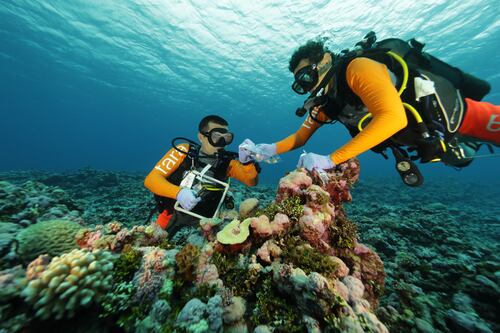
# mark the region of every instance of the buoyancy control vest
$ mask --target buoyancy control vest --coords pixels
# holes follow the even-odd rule
[[[480,101],[490,90],[490,86],[486,81],[479,79],[452,66],[423,51],[424,45],[413,39],[409,41],[394,38],[386,39],[376,43],[375,33],[369,42],[358,43],[359,48],[352,51],[346,50],[339,55],[334,56],[334,72],[332,88],[328,93],[329,102],[324,111],[332,119],[339,121],[344,124],[352,136],[356,136],[369,121],[371,116],[359,97],[349,87],[346,80],[346,73],[347,67],[352,60],[359,57],[366,57],[386,65],[399,92],[407,113],[408,126],[371,150],[381,153],[389,146],[402,146],[417,147],[423,131],[422,126],[426,127],[429,134],[441,137],[444,145],[450,142],[459,128],[465,112],[464,97]]]
[[[207,156],[198,151],[195,153],[188,153],[186,157],[179,166],[167,179],[171,183],[175,185],[180,185],[187,172],[193,170],[201,171],[208,164],[212,165],[205,174],[220,181],[227,182],[228,178],[227,173],[231,160],[234,159],[235,153],[223,151],[217,155]],[[193,208],[192,212],[204,216],[212,216],[215,212],[222,197],[223,191],[211,188],[201,191],[198,195],[203,200]],[[175,199],[154,195],[159,212],[166,210],[172,213],[174,209]],[[192,152],[192,146],[188,147]]]

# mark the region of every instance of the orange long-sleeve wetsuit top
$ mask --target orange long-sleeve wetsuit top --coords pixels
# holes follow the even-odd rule
[[[171,148],[155,166],[145,179],[144,186],[157,195],[174,199],[176,199],[177,195],[181,188],[181,187],[172,183],[167,179],[183,162],[187,155],[180,152],[173,148]],[[248,186],[253,186],[257,184],[258,178],[258,174],[254,164],[247,164],[245,165],[236,160],[231,160],[226,173],[227,176],[238,180]],[[182,144],[177,146],[178,149],[187,152],[190,146],[186,144]]]
[[[331,153],[330,157],[335,164],[339,164],[372,148],[389,138],[408,125],[404,108],[401,100],[389,74],[387,67],[383,64],[367,58],[360,57],[350,61],[346,71],[346,81],[351,90],[359,97],[372,115],[372,119],[364,129],[342,147]],[[276,144],[278,154],[295,149],[304,145],[318,128],[322,125],[308,116],[297,132],[282,140]],[[326,114],[321,113],[317,116],[321,120],[327,120]]]

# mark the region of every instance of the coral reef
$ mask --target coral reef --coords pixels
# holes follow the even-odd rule
[[[52,220],[42,222],[29,226],[18,233],[16,239],[18,243],[17,252],[23,262],[29,262],[36,258],[38,255],[47,254],[51,256],[55,256],[69,251],[78,247],[75,241],[75,236],[82,227],[76,222],[65,220]]]
[[[74,316],[76,311],[79,307],[85,307],[98,300],[112,286],[112,277],[110,273],[113,268],[113,256],[110,252],[99,250],[92,251],[76,249],[59,257],[54,257],[46,267],[42,261],[37,264],[44,266],[43,273],[33,275],[27,286],[22,293],[28,303],[32,303],[36,311],[36,316],[46,320],[52,316],[57,319]]]
[[[0,221],[11,222],[26,226],[42,221],[56,219],[61,219],[72,220],[76,222],[82,222],[81,211],[75,201],[71,200],[68,194],[60,188],[48,186],[42,183],[31,180],[18,185],[5,181],[0,181]]]
[[[353,159],[328,173],[296,171],[286,176],[279,187],[274,202],[271,189],[238,187],[234,194],[237,204],[249,197],[257,198],[260,207],[251,209],[247,219],[237,216],[201,221],[199,229],[186,228],[179,239],[167,242],[162,231],[152,226],[138,226],[144,216],[137,218],[144,209],[132,212],[138,205],[121,207],[115,216],[113,207],[93,209],[79,216],[91,216],[99,225],[79,230],[78,241],[86,254],[95,249],[108,254],[113,264],[105,276],[109,276],[108,287],[95,290],[96,295],[87,306],[77,306],[87,301],[85,288],[78,284],[81,295],[72,313],[46,310],[47,314],[32,318],[44,305],[29,307],[22,280],[41,281],[48,270],[56,271],[49,255],[41,255],[28,266],[0,272],[2,295],[0,302],[1,328],[10,331],[50,331],[56,329],[85,329],[79,319],[92,318],[97,331],[152,332],[379,332],[449,332],[493,332],[498,330],[496,311],[498,296],[498,254],[496,242],[498,215],[494,210],[480,213],[477,209],[483,204],[493,205],[494,201],[478,202],[476,197],[469,199],[475,207],[457,206],[458,196],[452,193],[427,195],[402,189],[399,183],[393,186],[389,182],[365,183],[352,189],[359,174],[359,164]],[[18,213],[13,211],[7,216],[6,234],[10,239],[25,226],[41,220],[23,223],[11,217]],[[215,235],[226,227],[230,230],[229,239],[242,237],[241,244],[221,244]],[[114,186],[91,190],[95,193],[113,197]],[[60,293],[48,301],[54,309],[63,307]],[[63,188],[66,193],[77,193],[83,199],[90,191],[77,192],[83,187]],[[51,290],[59,281],[56,274],[44,287]],[[28,303],[45,302],[46,298],[39,292]],[[14,207],[18,197],[22,211],[23,196],[12,197]],[[402,203],[396,206],[389,200],[395,196]],[[480,193],[476,187],[467,187],[463,190]],[[56,183],[69,187],[61,176]],[[119,202],[119,198],[110,198],[109,204]],[[447,193],[439,185],[436,192]],[[355,204],[344,205],[354,197]],[[10,241],[6,241],[5,251],[8,251]],[[119,177],[129,182],[134,178]],[[11,183],[22,181],[6,178]],[[12,265],[13,261],[4,261],[5,265]],[[69,255],[61,252],[59,259]]]
[[[12,251],[16,242],[15,238],[20,229],[20,225],[13,223],[4,222],[0,222],[0,268],[8,266],[10,262],[14,261],[15,255]]]
[[[81,248],[90,249],[107,249],[115,252],[119,252],[128,244],[134,246],[164,246],[166,240],[167,234],[162,228],[155,224],[151,224],[147,226],[135,226],[131,228],[123,228],[120,222],[113,221],[105,225],[98,225],[93,228],[85,228],[79,231],[76,236],[76,242]]]

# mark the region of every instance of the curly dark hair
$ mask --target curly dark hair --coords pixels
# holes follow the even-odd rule
[[[289,62],[289,69],[292,74],[302,59],[309,59],[312,63],[316,63],[320,61],[323,57],[325,52],[330,52],[325,46],[323,41],[309,40],[307,43],[301,46],[297,49],[295,51],[292,55]]]

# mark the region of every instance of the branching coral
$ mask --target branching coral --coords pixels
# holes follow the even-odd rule
[[[46,319],[53,316],[57,319],[74,316],[76,309],[81,306],[87,306],[92,303],[99,300],[102,295],[110,289],[112,281],[113,255],[107,251],[97,250],[91,252],[86,250],[74,250],[59,257],[54,257],[41,275],[31,280],[22,293],[28,303],[32,304],[37,311],[36,316]]]

